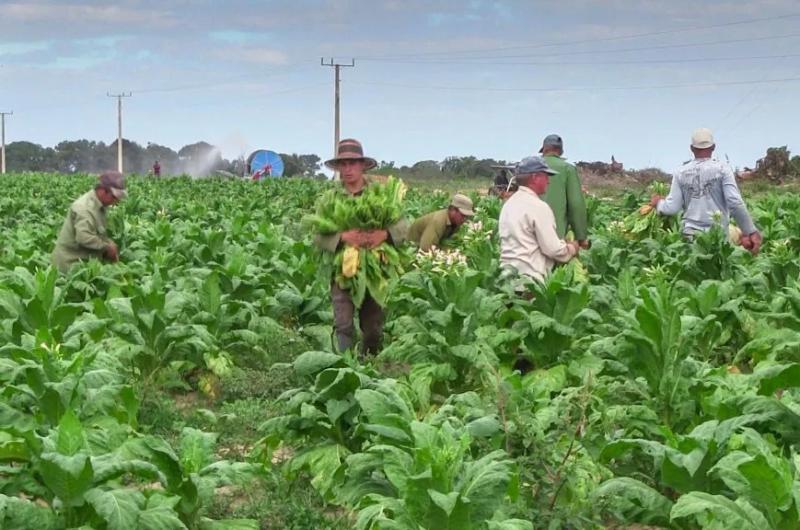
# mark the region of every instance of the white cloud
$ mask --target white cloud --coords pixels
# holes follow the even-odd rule
[[[242,47],[228,47],[214,52],[214,57],[229,61],[242,62],[266,65],[283,65],[288,64],[289,58],[287,54],[279,50],[270,48],[252,47],[240,46]]]
[[[46,50],[50,47],[51,43],[46,41],[38,41],[34,42],[4,43],[0,43],[0,56],[9,55],[22,55]]]
[[[610,11],[618,11],[629,13],[649,14],[674,17],[700,23],[704,17],[721,16],[739,16],[766,17],[793,12],[797,12],[797,0],[760,0],[756,2],[737,0],[715,0],[699,3],[695,0],[570,0],[560,6],[566,9],[572,9],[586,7],[595,7]]]
[[[85,24],[89,23],[120,24],[147,24],[162,27],[174,26],[174,21],[168,14],[150,9],[136,9],[110,5],[103,5],[99,6],[74,3],[70,4],[58,3],[7,3],[0,6],[0,19],[27,23],[46,22],[68,22]]]

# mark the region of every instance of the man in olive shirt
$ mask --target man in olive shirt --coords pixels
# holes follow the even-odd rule
[[[440,246],[441,241],[452,236],[459,227],[470,217],[474,215],[473,204],[470,198],[461,194],[454,195],[448,208],[430,213],[416,220],[409,230],[408,239],[416,243],[422,251],[428,251],[433,247]]]
[[[73,202],[60,231],[52,256],[53,263],[61,273],[66,273],[74,262],[92,258],[103,259],[112,262],[118,261],[118,247],[107,235],[106,209],[126,197],[127,193],[123,174],[111,170],[100,175],[98,182],[94,189],[86,193]]]
[[[573,232],[575,239],[582,248],[589,248],[587,221],[587,211],[579,177],[575,167],[564,160],[563,156],[563,139],[554,133],[546,137],[540,150],[546,164],[557,173],[551,176],[549,185],[546,192],[541,198],[552,208],[556,221],[556,229],[558,237],[563,239],[570,228]]]
[[[335,328],[339,352],[352,348],[355,336],[354,318],[357,309],[360,327],[363,336],[361,354],[376,354],[380,348],[384,322],[384,312],[380,304],[367,293],[361,306],[356,309],[349,291],[341,289],[336,282],[331,281],[331,293]],[[338,143],[336,157],[324,163],[327,167],[339,172],[342,186],[349,195],[354,197],[359,195],[371,184],[364,172],[377,166],[377,162],[372,158],[364,156],[363,147],[356,139],[344,139]],[[367,230],[354,229],[331,235],[315,235],[315,244],[324,251],[334,253],[343,243],[353,247],[371,249],[387,241],[396,246],[404,241],[408,229],[404,219],[396,224],[383,229]]]

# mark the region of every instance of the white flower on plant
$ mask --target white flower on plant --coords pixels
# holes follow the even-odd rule
[[[482,221],[478,220],[476,221],[466,222],[464,226],[469,232],[479,232],[483,230],[483,225]]]
[[[460,268],[466,268],[467,264],[467,258],[457,249],[440,249],[434,246],[428,251],[419,250],[416,255],[415,262],[417,266],[425,266],[436,272],[448,273]]]
[[[492,230],[484,227],[482,221],[471,221],[464,224],[465,229],[462,238],[465,243],[472,243],[492,239]]]
[[[625,226],[623,221],[615,220],[616,221],[611,221],[608,225],[608,230],[612,232],[624,232],[625,230]]]

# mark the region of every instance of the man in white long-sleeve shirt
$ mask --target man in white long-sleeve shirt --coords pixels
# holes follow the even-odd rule
[[[556,262],[567,262],[578,254],[578,242],[566,242],[557,236],[555,217],[550,207],[540,197],[547,189],[550,175],[557,173],[546,164],[542,157],[534,156],[523,159],[518,165],[515,171],[515,178],[520,188],[503,206],[499,220],[499,229],[501,253],[500,260],[502,268],[515,270],[520,274],[538,281],[544,281]]]

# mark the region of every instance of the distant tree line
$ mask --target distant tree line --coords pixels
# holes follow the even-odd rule
[[[106,143],[83,139],[63,141],[51,148],[27,141],[17,141],[7,145],[7,169],[14,172],[29,171],[71,173],[97,173],[117,167],[117,142]],[[188,174],[195,176],[206,176],[218,174],[242,176],[246,174],[246,161],[245,156],[230,160],[223,158],[218,148],[204,141],[188,144],[175,151],[168,147],[154,143],[148,143],[144,146],[123,138],[123,166],[126,173],[146,174],[150,172],[155,161],[159,161],[162,175]],[[414,180],[437,179],[490,179],[494,174],[493,165],[505,165],[504,161],[477,158],[473,156],[450,156],[441,161],[424,160],[411,165],[397,167],[393,161],[382,161],[374,172],[380,174],[392,174],[401,178]],[[284,163],[284,174],[288,176],[321,177],[321,158],[314,154],[296,154],[280,153]]]
[[[394,175],[404,179],[413,180],[440,179],[491,179],[495,173],[494,166],[502,166],[507,165],[506,161],[488,158],[480,159],[474,156],[450,156],[441,161],[429,160],[420,161],[410,166],[405,165],[397,167],[393,161],[381,161],[374,172],[378,174],[389,175]]]
[[[7,170],[16,172],[27,171],[73,173],[97,173],[117,167],[117,141],[106,143],[81,139],[61,142],[52,148],[25,141],[18,141],[6,145]],[[168,147],[153,143],[144,146],[123,138],[123,166],[126,173],[147,174],[158,160],[162,175],[189,174],[195,176],[206,176],[218,174],[243,175],[247,172],[245,157],[230,160],[223,158],[218,148],[204,141],[183,146],[177,152]],[[281,154],[285,168],[284,175],[313,177],[319,175],[321,158],[312,154]]]

